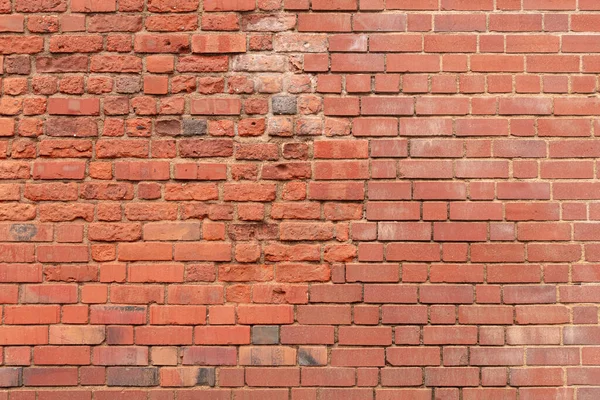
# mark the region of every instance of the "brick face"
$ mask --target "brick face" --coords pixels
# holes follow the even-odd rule
[[[600,329],[597,325],[600,302],[600,164],[598,76],[600,69],[600,5],[594,0],[29,0],[0,0],[0,400],[142,400],[193,399],[201,392],[208,399],[416,399],[421,400],[534,399],[589,400],[599,398]]]

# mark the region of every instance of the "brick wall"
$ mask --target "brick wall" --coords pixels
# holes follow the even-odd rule
[[[257,400],[281,399],[304,400],[467,400],[600,399],[600,285],[600,129],[597,73],[600,65],[600,1],[587,0],[203,0],[0,0],[0,317],[0,400]]]

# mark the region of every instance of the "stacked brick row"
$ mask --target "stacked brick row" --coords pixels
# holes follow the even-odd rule
[[[600,163],[598,76],[600,69],[600,2],[593,0],[115,0],[0,0],[0,400],[189,400],[193,399],[410,400],[592,400],[600,397]]]

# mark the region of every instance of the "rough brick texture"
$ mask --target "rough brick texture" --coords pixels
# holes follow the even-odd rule
[[[597,93],[600,68],[600,1],[589,0],[0,0],[0,400],[189,400],[193,399],[410,400],[590,400],[600,398],[600,163],[600,100]]]

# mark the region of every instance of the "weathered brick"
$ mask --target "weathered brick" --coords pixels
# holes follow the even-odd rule
[[[275,344],[279,343],[279,326],[253,326],[252,329],[252,343],[255,344],[265,345],[268,344]]]
[[[107,370],[107,386],[126,386],[141,387],[154,386],[159,383],[158,372],[158,368],[152,367],[109,367]]]

